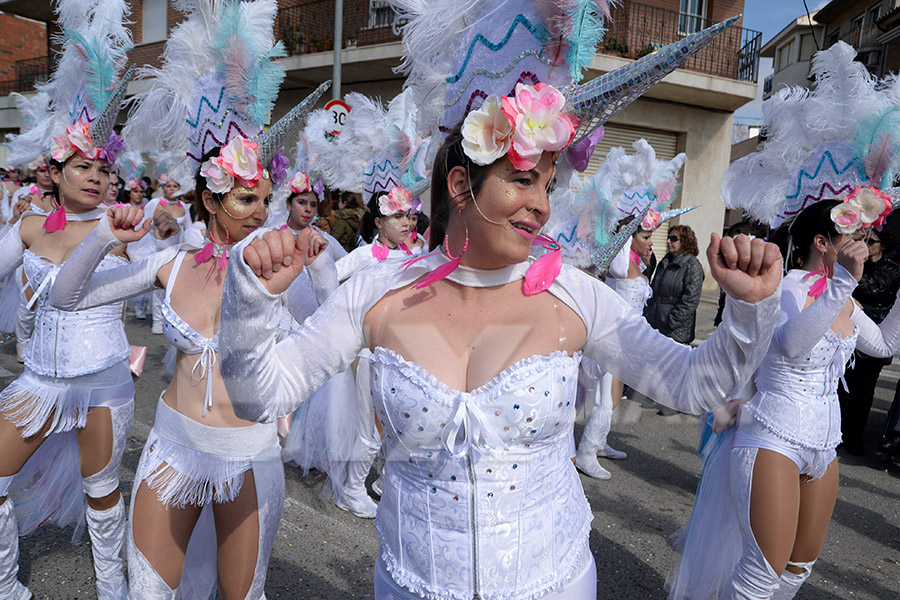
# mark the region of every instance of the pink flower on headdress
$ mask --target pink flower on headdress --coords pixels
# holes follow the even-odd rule
[[[386,216],[391,215],[409,212],[413,206],[408,192],[401,187],[397,186],[392,189],[387,195],[382,195],[379,199],[379,210],[381,214]]]
[[[858,208],[851,203],[845,202],[831,208],[830,216],[840,234],[851,234],[857,231],[861,227],[862,223],[861,213]]]
[[[136,179],[132,178],[127,181],[125,185],[125,191],[131,191],[137,189],[141,189],[141,183]]]
[[[214,157],[203,163],[200,170],[200,174],[206,178],[207,186],[213,193],[225,193],[231,190],[234,186],[234,179],[232,175],[226,168],[221,165],[221,157]]]
[[[226,146],[221,149],[219,163],[221,167],[225,169],[244,187],[254,187],[262,174],[262,168],[256,152],[257,144],[239,136],[235,136]]]
[[[294,177],[290,181],[290,186],[292,193],[301,193],[308,192],[312,190],[308,174],[301,172],[297,172]]]
[[[99,154],[99,149],[94,146],[90,136],[90,127],[88,123],[79,121],[72,125],[67,127],[63,135],[54,137],[53,144],[51,150],[51,156],[55,161],[63,162],[77,152],[81,157],[89,160],[93,160],[97,158]]]
[[[653,231],[659,227],[661,219],[661,214],[651,209],[648,212],[643,219],[641,225],[641,229],[645,231]]]
[[[509,150],[512,142],[513,125],[502,110],[502,100],[493,94],[485,100],[479,109],[471,112],[465,118],[461,132],[463,137],[462,146],[465,153],[472,161],[481,166],[489,165],[506,154]]]
[[[851,204],[858,209],[861,219],[862,227],[871,226],[877,227],[881,225],[886,217],[892,211],[892,205],[890,195],[873,186],[858,186],[849,194],[845,197],[844,202]]]
[[[502,109],[514,131],[513,139],[509,152],[510,161],[517,170],[529,170],[536,165],[543,151],[558,151],[566,148],[574,137],[575,129],[569,117],[562,112],[565,106],[565,99],[561,93],[553,87],[542,83],[532,86],[519,83],[516,88],[514,97],[503,97],[502,102]]]

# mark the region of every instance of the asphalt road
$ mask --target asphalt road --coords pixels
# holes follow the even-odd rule
[[[613,475],[609,482],[581,478],[595,515],[590,542],[598,566],[599,598],[665,598],[664,582],[677,557],[667,538],[687,520],[698,480],[699,463],[695,452],[698,439],[697,418],[681,415],[663,417],[631,401],[617,409],[610,444],[628,453],[627,461],[602,461]],[[900,473],[888,470],[874,451],[900,371],[896,364],[883,373],[868,426],[869,456],[858,458],[839,454],[841,473],[839,496],[822,556],[798,598],[829,600],[852,598],[876,600],[900,599]],[[287,493],[283,516],[269,569],[266,591],[268,599],[340,599],[371,598],[373,567],[378,545],[373,521],[358,519],[320,498],[323,479],[314,473],[307,477],[287,467]],[[89,542],[71,546],[71,532],[47,526],[21,541],[20,579],[30,587],[36,598],[87,599],[95,597]],[[165,384],[160,361],[167,347],[164,337],[150,334],[149,321],[137,321],[129,315],[126,326],[130,342],[150,347],[144,375],[137,383],[135,420],[123,463],[121,477],[123,494],[130,498],[132,480],[142,446],[152,424],[156,401]],[[14,342],[0,344],[0,385],[5,385],[22,371],[15,359]],[[703,301],[698,316],[699,337],[709,334],[716,306]]]

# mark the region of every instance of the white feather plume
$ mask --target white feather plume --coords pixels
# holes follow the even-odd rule
[[[14,100],[24,122],[23,132],[17,135],[7,135],[9,153],[7,159],[8,164],[19,167],[24,166],[36,160],[41,156],[48,153],[51,140],[51,134],[55,123],[50,107],[50,97],[45,93],[39,92],[31,96],[26,96],[16,93],[9,94]]]

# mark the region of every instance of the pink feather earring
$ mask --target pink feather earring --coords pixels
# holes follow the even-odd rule
[[[449,243],[449,233],[445,235],[443,246],[445,253],[450,260],[436,268],[426,277],[415,286],[415,289],[421,289],[447,277],[459,267],[462,257],[467,250],[469,242],[469,234],[467,226],[464,221],[465,233],[465,237],[463,246],[459,254],[455,257],[451,254]],[[431,253],[407,260],[401,267],[404,271],[417,262],[433,254]]]

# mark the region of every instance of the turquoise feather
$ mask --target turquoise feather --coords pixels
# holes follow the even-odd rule
[[[116,82],[116,71],[127,51],[133,48],[131,44],[118,48],[109,48],[97,37],[88,38],[75,30],[67,29],[63,32],[66,38],[81,54],[86,77],[85,82],[88,98],[94,110],[99,111],[103,109]]]
[[[567,54],[567,60],[572,78],[577,84],[582,78],[582,71],[589,66],[595,55],[599,44],[607,32],[604,22],[604,15],[598,12],[598,4],[596,0],[574,0],[574,7],[569,16],[570,24],[570,33],[566,36]]]
[[[885,188],[890,187],[898,170],[898,145],[900,145],[900,108],[893,106],[886,109],[873,113],[861,121],[854,137],[852,148],[855,154],[862,159],[870,179]]]
[[[249,98],[253,98],[248,107],[249,117],[255,122],[261,124],[269,120],[280,86],[286,75],[285,69],[272,61],[276,59],[288,56],[283,43],[279,40],[275,45],[257,64],[250,72],[245,83],[246,94]]]

